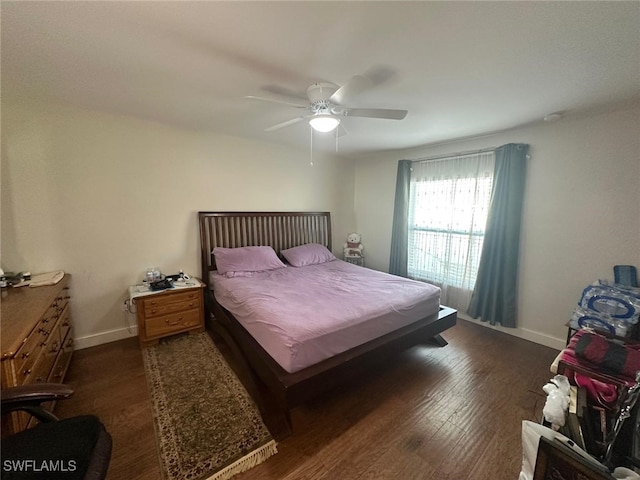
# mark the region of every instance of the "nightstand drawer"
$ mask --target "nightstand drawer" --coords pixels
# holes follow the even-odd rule
[[[150,318],[187,310],[200,307],[200,291],[192,291],[190,292],[174,293],[158,296],[143,300],[144,313],[146,318]]]
[[[198,327],[202,322],[200,309],[196,308],[196,309],[185,311],[178,313],[166,315],[161,317],[151,318],[146,321],[146,336],[151,337],[162,336],[176,332],[180,332],[192,327]]]

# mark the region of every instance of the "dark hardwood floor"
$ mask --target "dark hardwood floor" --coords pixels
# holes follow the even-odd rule
[[[521,420],[539,421],[545,398],[542,387],[552,376],[548,369],[557,351],[461,320],[458,325],[442,334],[450,344],[443,348],[432,345],[419,346],[398,355],[375,371],[350,384],[292,412],[294,433],[278,442],[279,453],[257,467],[233,478],[239,480],[257,479],[372,480],[378,479],[481,480],[517,479],[521,463]],[[56,412],[64,417],[84,413],[94,413],[104,421],[115,442],[108,480],[133,480],[160,479],[150,402],[140,349],[134,338],[75,352],[66,381],[77,390],[71,399],[59,403]],[[229,350],[216,339],[226,356]],[[267,419],[270,427],[275,420]]]

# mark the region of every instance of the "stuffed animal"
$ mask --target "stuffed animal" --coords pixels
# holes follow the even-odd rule
[[[362,253],[364,248],[361,242],[361,235],[357,233],[350,233],[347,237],[347,241],[344,245],[344,257],[363,257]]]

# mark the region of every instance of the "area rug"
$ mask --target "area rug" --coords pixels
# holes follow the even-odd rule
[[[158,345],[143,349],[145,371],[151,395],[156,436],[163,475],[166,480],[225,480],[262,462],[277,452],[276,444],[262,420],[256,406],[207,333],[180,335],[161,340]]]

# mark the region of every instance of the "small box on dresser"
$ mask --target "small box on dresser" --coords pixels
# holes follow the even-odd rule
[[[73,353],[73,338],[69,299],[70,301],[69,287],[70,275],[66,274],[60,282],[51,286],[8,288],[2,289],[1,310],[1,385],[3,389],[26,384],[50,382],[59,383],[63,382]],[[2,437],[29,427],[35,422],[27,413],[14,413],[2,416]]]

